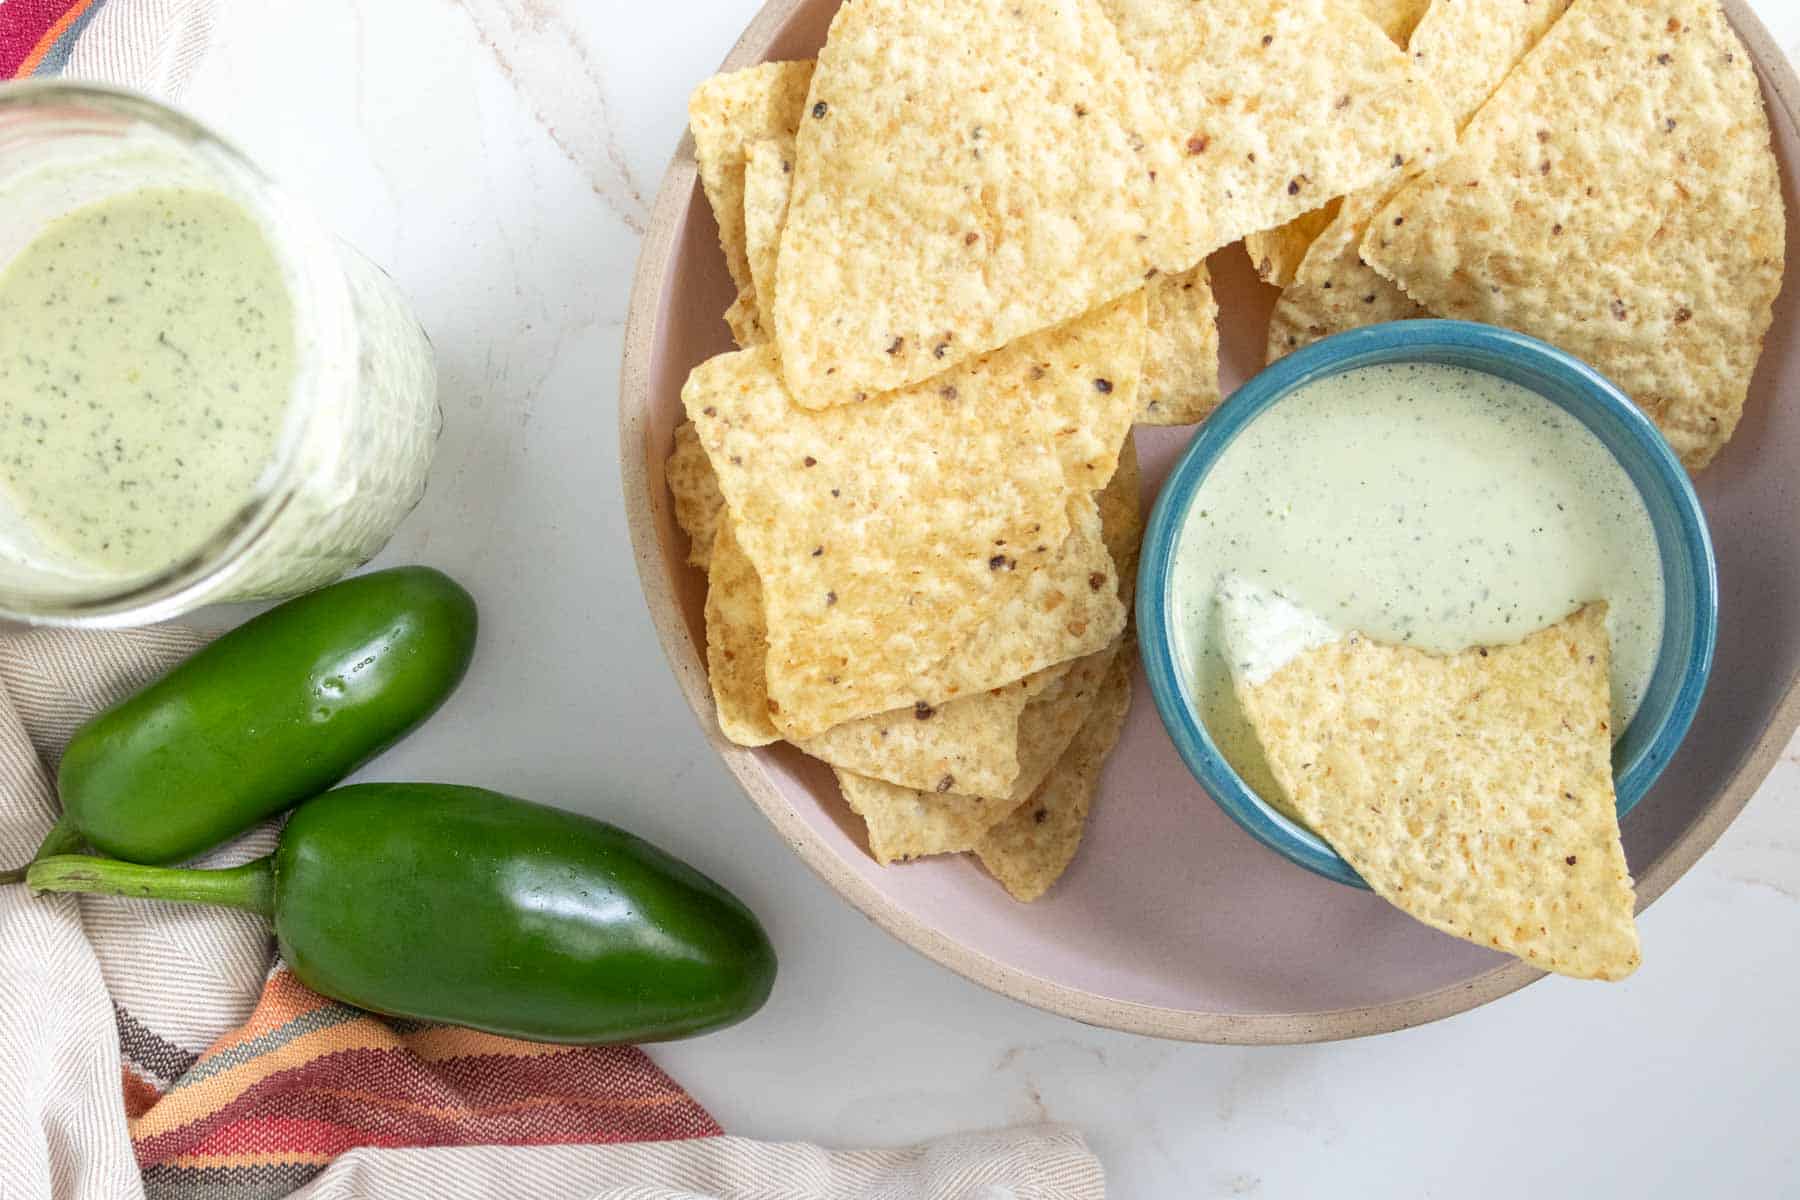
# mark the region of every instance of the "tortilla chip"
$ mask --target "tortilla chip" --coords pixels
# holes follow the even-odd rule
[[[1288,353],[1339,332],[1381,322],[1422,317],[1429,314],[1401,290],[1362,261],[1360,247],[1371,216],[1386,204],[1388,189],[1373,189],[1345,198],[1336,217],[1307,250],[1296,276],[1283,291],[1272,313],[1267,337],[1266,360],[1271,363]]]
[[[819,59],[798,139],[795,175],[776,288],[775,335],[790,391],[809,408],[842,404],[926,379],[977,355],[1079,315],[1138,288],[1151,269],[1187,270],[1208,251],[1205,208],[1187,198],[1175,135],[1152,106],[1144,78],[1125,55],[1097,0],[857,0],[838,9]]]
[[[988,831],[974,848],[983,866],[1021,903],[1038,899],[1059,879],[1073,859],[1083,835],[1091,805],[1098,792],[1102,770],[1121,733],[1132,697],[1132,655],[1122,652],[1113,659],[1092,711],[1049,775],[1027,802]]]
[[[1002,799],[1011,796],[1021,768],[1019,757],[1019,725],[1027,705],[1069,669],[1065,663],[998,688],[935,706],[926,704],[847,722],[796,743],[802,750],[843,771],[909,789],[934,792],[945,781],[964,796]]]
[[[1362,0],[1362,7],[1368,17],[1378,25],[1397,46],[1407,49],[1410,38],[1430,7],[1442,8],[1446,5],[1432,5],[1430,0]]]
[[[761,587],[754,568],[737,543],[730,520],[717,520],[704,614],[708,672],[720,729],[727,739],[741,746],[764,746],[781,737],[770,720],[766,680],[767,637],[762,608]]]
[[[1055,559],[1069,531],[1069,498],[1110,479],[1133,412],[1142,341],[1142,298],[1133,298],[958,369],[932,384],[833,410],[811,412],[790,403],[769,346],[720,356],[694,369],[682,396],[719,477],[739,541],[762,582],[771,649],[768,672],[772,719],[788,736],[809,737],[839,722],[915,703],[913,680],[963,646],[973,631],[1034,585],[1040,567]]]
[[[1285,287],[1291,282],[1308,248],[1336,216],[1340,200],[1334,199],[1321,207],[1309,211],[1275,228],[1245,235],[1245,248],[1260,277],[1266,282],[1278,287]]]
[[[690,539],[687,561],[704,571],[708,569],[713,543],[724,501],[715,474],[691,422],[684,422],[673,431],[673,447],[665,467],[666,478],[673,498],[676,521]]]
[[[790,195],[794,157],[794,140],[789,138],[759,140],[747,149],[744,192],[746,253],[759,312],[773,312],[776,261]]]
[[[1145,288],[1147,338],[1137,422],[1161,425],[1191,424],[1203,420],[1220,401],[1218,310],[1204,262],[1187,272],[1157,275]]]
[[[714,214],[731,278],[738,288],[738,298],[727,318],[740,345],[753,345],[767,340],[755,301],[745,242],[744,201],[746,149],[751,143],[764,138],[792,137],[804,111],[804,99],[812,74],[811,62],[770,63],[709,78],[696,87],[689,100],[689,121],[701,183]]]
[[[1102,0],[1119,27],[1120,42],[1151,74],[1153,91],[1186,150],[1183,174],[1193,180],[1213,225],[1210,250],[1294,219],[1338,196],[1400,177],[1451,149],[1454,125],[1432,91],[1413,70],[1408,59],[1372,21],[1335,0]]]
[[[1334,220],[1318,237],[1272,314],[1267,350],[1268,362],[1330,334],[1375,323],[1427,316],[1426,310],[1362,259],[1361,249],[1370,221],[1397,190],[1369,189],[1345,200]],[[1435,5],[1411,36],[1413,59],[1444,100],[1459,128],[1467,124],[1507,74],[1566,10],[1569,0],[1544,0],[1527,6],[1512,0],[1461,0],[1457,3]]]
[[[1620,841],[1613,789],[1605,605],[1595,604],[1513,646],[1474,649],[1444,658],[1355,636],[1302,652],[1260,683],[1240,674],[1236,689],[1278,780],[1303,817],[1386,899],[1426,924],[1469,941],[1515,955],[1538,968],[1581,978],[1622,979],[1640,962],[1631,881]]]
[[[739,292],[724,314],[724,319],[735,343],[742,349],[768,343],[769,339],[763,325],[753,288],[747,286]]]
[[[1413,33],[1409,48],[1414,61],[1439,95],[1459,130],[1465,127],[1515,66],[1545,35],[1569,6],[1570,0],[1539,0],[1527,5],[1514,0],[1457,0],[1453,3],[1434,4]]]
[[[1707,465],[1737,425],[1781,282],[1785,253],[1785,220],[1769,126],[1751,59],[1712,0],[1577,0],[1475,115],[1454,158],[1408,186],[1373,220],[1362,255],[1432,313],[1500,325],[1535,335],[1587,361],[1623,388],[1650,415],[1691,470]]]
[[[844,723],[795,743],[808,753],[848,772],[915,789],[932,790],[948,775],[963,795],[1001,798],[1012,794],[1019,771],[1018,726],[1023,707],[1070,668],[1062,652],[1073,645],[1069,658],[1105,647],[1123,630],[1129,611],[1143,526],[1136,449],[1126,441],[1113,478],[1096,499],[1071,507],[1071,537],[1038,583],[971,636],[969,647],[950,658],[940,673],[929,673],[914,683],[920,698],[912,706]],[[987,691],[973,691],[966,681],[984,676],[1015,680]],[[1026,665],[1044,661],[1055,663],[1024,675]],[[1096,588],[1094,574],[1107,573],[1111,580]],[[1079,638],[1070,632],[1073,626],[1085,627]],[[933,703],[948,693],[961,698]],[[1109,573],[1102,555],[1116,565]]]
[[[1141,493],[1141,475],[1135,445],[1127,441],[1119,457],[1118,469],[1106,488],[1097,496],[1104,546],[1114,565],[1118,583],[1118,594],[1123,607],[1129,613],[1133,604],[1138,563],[1144,527]]]
[[[972,850],[985,833],[1033,795],[1078,733],[1097,700],[1101,683],[1119,647],[1119,643],[1081,659],[1026,706],[1018,727],[1019,774],[1012,793],[1002,798],[969,796],[954,791],[955,779],[928,790],[905,788],[840,770],[836,773],[847,804],[866,821],[872,854],[881,865],[929,855]]]

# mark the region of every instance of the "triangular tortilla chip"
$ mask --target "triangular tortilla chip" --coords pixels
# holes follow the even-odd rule
[[[1204,419],[1220,401],[1218,309],[1204,262],[1186,272],[1156,275],[1145,287],[1147,339],[1137,422],[1155,425],[1193,424]]]
[[[739,294],[727,318],[740,347],[767,341],[763,318],[756,303],[746,250],[744,219],[744,183],[747,146],[760,139],[794,136],[814,65],[809,61],[768,63],[706,79],[690,94],[689,117],[699,175],[717,224],[727,266]]]
[[[779,256],[774,324],[782,367],[796,401],[812,408],[843,404],[932,377],[959,362],[1089,311],[1139,287],[1151,269],[1187,270],[1206,252],[1208,214],[1184,192],[1175,135],[1150,103],[1144,77],[1127,58],[1096,0],[858,0],[839,8],[819,59],[798,138],[794,186]]]
[[[872,855],[883,865],[934,854],[973,850],[985,833],[1036,792],[1081,728],[1095,704],[1108,669],[1119,650],[1117,644],[1077,661],[1066,674],[1051,684],[1026,706],[1018,725],[1018,759],[1020,767],[1013,791],[1005,797],[976,797],[956,792],[956,778],[948,775],[931,789],[905,788],[840,770],[836,772],[846,803],[866,821]]]
[[[1105,647],[1123,628],[1132,598],[1142,526],[1140,479],[1135,449],[1127,439],[1111,482],[1092,500],[1072,505],[1070,541],[1028,590],[972,635],[967,647],[914,683],[920,699],[911,707],[847,722],[796,743],[806,752],[848,772],[914,789],[931,790],[948,776],[962,795],[998,798],[1013,795],[1019,770],[1018,727],[1023,708],[1070,668],[1067,660],[1018,676],[1029,665],[1059,657],[1071,646],[1070,657]],[[983,678],[1017,680],[974,692],[968,684]],[[931,700],[948,693],[961,697],[945,702]]]
[[[754,568],[737,543],[729,520],[717,520],[710,564],[705,610],[706,652],[709,680],[721,731],[728,740],[742,746],[762,746],[781,739],[770,719],[766,678],[767,639],[761,599],[761,588]]]
[[[924,388],[888,394],[869,403],[813,412],[790,403],[769,347],[722,356],[696,368],[682,394],[733,514],[735,536],[760,577],[768,626],[771,720],[790,737],[810,737],[842,721],[912,705],[914,680],[964,646],[970,634],[1014,598],[1029,592],[1040,567],[1053,560],[1069,533],[1069,497],[1084,496],[1112,476],[1135,408],[1143,339],[1142,297],[1138,296],[958,369]],[[1116,589],[1109,572],[1098,570],[1098,593]],[[1093,636],[1089,622],[1070,622],[1072,636]]]
[[[1213,223],[1211,249],[1287,222],[1344,194],[1387,180],[1393,181],[1448,151],[1454,140],[1450,118],[1399,48],[1357,8],[1335,0],[1102,0],[1119,27],[1120,41],[1151,75],[1153,93],[1182,141],[1184,167]]]
[[[704,571],[708,569],[712,547],[723,503],[716,476],[691,422],[684,422],[674,430],[672,450],[665,466],[665,476],[673,498],[676,521],[690,539],[688,562]]]
[[[1260,277],[1266,282],[1278,287],[1285,287],[1292,282],[1307,249],[1337,215],[1339,200],[1333,199],[1320,207],[1309,211],[1275,228],[1245,235],[1245,249]]]
[[[1362,255],[1432,313],[1500,325],[1535,335],[1587,361],[1623,388],[1653,418],[1690,470],[1706,466],[1737,426],[1785,262],[1785,220],[1770,130],[1753,64],[1714,0],[1577,0],[1474,117],[1454,158],[1410,184],[1373,219]]]
[[[751,144],[747,151],[745,173],[744,210],[746,254],[759,312],[771,312],[773,308],[777,257],[791,191],[795,148],[794,139],[786,137],[777,139],[764,139]]]
[[[1237,694],[1261,741],[1276,778],[1300,814],[1381,896],[1428,925],[1469,941],[1517,956],[1538,968],[1582,978],[1620,979],[1640,962],[1631,881],[1620,842],[1613,787],[1605,605],[1595,604],[1513,646],[1474,649],[1444,657],[1355,635],[1301,652],[1265,678],[1234,670]]]
[[[1362,260],[1361,248],[1371,220],[1398,189],[1377,187],[1346,198],[1328,226],[1316,236],[1273,312],[1267,343],[1268,362],[1333,333],[1381,322],[1429,315],[1410,296]],[[1512,0],[1460,0],[1456,3],[1434,5],[1412,34],[1411,51],[1415,63],[1442,97],[1459,128],[1466,124],[1512,69],[1566,9],[1569,0],[1544,0],[1528,5]]]
[[[1132,654],[1123,651],[1114,657],[1087,719],[1036,792],[1005,819],[987,831],[973,849],[984,867],[1020,902],[1031,902],[1044,895],[1069,866],[1080,844],[1106,759],[1118,741],[1131,701]]]

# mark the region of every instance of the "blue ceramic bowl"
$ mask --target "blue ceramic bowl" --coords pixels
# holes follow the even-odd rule
[[[1613,751],[1617,806],[1621,817],[1636,805],[1666,765],[1693,719],[1712,665],[1717,619],[1716,569],[1708,528],[1686,472],[1655,427],[1622,392],[1588,365],[1538,340],[1496,327],[1451,320],[1418,320],[1377,325],[1333,336],[1281,359],[1239,388],[1202,426],[1163,486],[1148,523],[1139,573],[1137,613],[1141,651],[1157,710],[1184,762],[1216,802],[1257,841],[1305,868],[1342,883],[1366,887],[1354,870],[1317,835],[1273,809],[1240,779],[1206,731],[1174,651],[1171,563],[1192,503],[1210,469],[1238,434],[1267,408],[1314,380],[1371,365],[1425,362],[1479,370],[1524,386],[1574,414],[1613,453],[1643,497],[1657,538],[1665,584],[1665,618],[1657,663],[1641,706]]]

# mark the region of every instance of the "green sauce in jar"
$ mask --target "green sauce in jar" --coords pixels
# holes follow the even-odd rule
[[[0,272],[0,502],[12,506],[46,555],[86,571],[125,575],[162,569],[197,549],[250,499],[259,476],[273,459],[296,376],[295,319],[283,271],[260,227],[238,204],[217,192],[162,187],[121,194],[69,213],[48,226]]]

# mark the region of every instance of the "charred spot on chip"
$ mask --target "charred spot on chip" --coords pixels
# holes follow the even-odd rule
[[[902,336],[896,336],[886,349],[886,353],[890,356],[898,355],[904,348],[906,339]]]
[[[1682,324],[1692,319],[1693,313],[1691,309],[1684,305],[1677,308],[1672,318],[1674,323]]]
[[[1676,118],[1665,118],[1664,125],[1664,132],[1672,132],[1677,126]]]
[[[946,400],[953,401],[959,398],[959,394],[958,389],[952,385],[947,385],[940,390],[940,396]]]
[[[1300,178],[1296,177],[1287,182],[1287,192],[1290,196],[1299,194],[1301,187]]]
[[[815,466],[817,461],[815,457],[808,455],[803,458],[803,465],[808,468]]]
[[[815,103],[812,109],[812,116],[816,119],[822,119],[826,117],[829,111],[827,103],[821,100]]]
[[[1045,808],[1039,807],[1034,811],[1033,816],[1034,823],[1038,824],[1042,824],[1048,819],[1048,813]]]
[[[935,791],[941,794],[949,791],[954,783],[954,777],[949,774],[945,774],[937,783],[935,787]]]
[[[1615,297],[1610,306],[1611,315],[1617,320],[1626,320],[1628,313],[1627,307],[1624,303],[1621,298]]]
[[[1565,863],[1569,866],[1577,865],[1578,857],[1572,854],[1565,857]]]
[[[823,547],[822,546],[815,546],[811,554],[811,556],[816,558],[822,556],[823,552]]]
[[[1273,35],[1266,34],[1261,37],[1261,45],[1267,47],[1271,45],[1273,41]]]
[[[941,341],[933,347],[933,356],[937,359],[941,359],[946,355],[949,345],[948,341]]]
[[[1351,103],[1352,97],[1347,92],[1339,96],[1334,104],[1334,109],[1338,110],[1342,110],[1348,107]]]
[[[827,607],[837,604],[837,595],[835,591],[828,591],[825,596],[825,603]]]
[[[927,720],[936,715],[936,709],[924,700],[917,700],[914,706],[914,715],[917,720]]]
[[[1666,52],[1657,54],[1656,61],[1659,65],[1669,65],[1672,61],[1672,55]]]
[[[1105,585],[1107,578],[1105,574],[1101,572],[1094,572],[1089,575],[1088,581],[1091,589],[1097,591]]]
[[[1013,565],[1013,561],[1003,554],[992,556],[988,561],[988,566],[990,570],[996,571],[1006,569],[1012,569]]]
[[[1396,216],[1393,220],[1392,224],[1396,227],[1402,226],[1405,220],[1405,216]]]
[[[708,406],[703,409],[703,414],[709,417],[716,416],[717,412],[716,407],[712,406]]]
[[[1403,166],[1405,162],[1404,155],[1396,153],[1393,157],[1391,163],[1392,167],[1399,168]]]
[[[1563,232],[1563,227],[1561,223],[1553,224],[1551,232],[1553,236],[1560,236]]]
[[[1198,155],[1206,151],[1210,143],[1210,138],[1204,135],[1196,135],[1189,138],[1186,143],[1186,150],[1189,155]]]
[[[974,246],[980,239],[979,233],[971,231],[964,236],[964,244],[967,246]]]
[[[1110,394],[1113,390],[1113,384],[1109,379],[1103,377],[1094,379],[1093,383],[1094,389],[1102,394]]]
[[[1088,115],[1088,110],[1085,105],[1078,103],[1074,105],[1074,113],[1077,118],[1081,118]]]

